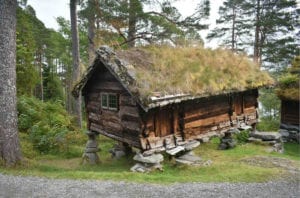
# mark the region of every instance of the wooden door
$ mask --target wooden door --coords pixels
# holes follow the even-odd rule
[[[156,113],[155,120],[155,132],[157,137],[163,137],[174,133],[173,116],[173,111],[170,109],[161,109]]]
[[[239,115],[243,113],[244,106],[243,103],[243,96],[241,95],[237,95],[235,98],[234,107],[236,115]]]

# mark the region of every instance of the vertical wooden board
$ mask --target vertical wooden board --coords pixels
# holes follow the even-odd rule
[[[239,115],[243,113],[243,99],[241,94],[239,94],[235,96],[234,99],[234,110],[237,115]]]
[[[155,135],[156,137],[160,137],[161,136],[160,131],[161,131],[160,128],[161,127],[160,120],[159,112],[155,112],[154,117],[154,125]]]

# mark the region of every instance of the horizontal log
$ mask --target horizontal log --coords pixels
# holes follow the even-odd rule
[[[103,89],[110,90],[119,91],[123,91],[124,89],[122,85],[118,82],[112,82],[106,81],[102,82],[101,81],[97,82],[94,86],[94,89]]]
[[[248,108],[244,108],[244,114],[247,114],[256,113],[256,109],[255,106],[252,106]]]
[[[140,134],[138,131],[133,131],[124,129],[122,133],[123,133],[123,137],[126,138],[128,138],[134,140],[138,138],[139,138]]]
[[[137,104],[135,100],[129,95],[121,95],[120,98],[120,106],[136,106]]]
[[[196,114],[192,115],[190,115],[184,119],[185,123],[187,123],[202,119],[208,118],[210,117],[222,115],[227,113],[227,114],[229,113],[229,109],[227,108],[219,108],[221,109],[217,109],[210,111],[206,111],[204,112],[200,111]]]
[[[185,124],[185,129],[190,128],[198,127],[201,126],[210,124],[214,124],[219,123],[221,122],[229,119],[229,115],[226,113],[227,114],[217,115],[219,116],[214,116],[209,118],[198,120],[191,122]]]
[[[132,115],[125,114],[121,116],[121,120],[122,122],[126,121],[137,122],[141,122],[141,119],[140,118],[135,116],[134,114],[134,116]]]
[[[120,106],[119,114],[121,118],[123,114],[124,115],[130,115],[135,117],[139,117],[139,111],[137,107],[127,106]]]
[[[104,131],[106,130],[101,130],[100,128],[100,130],[93,125],[91,125],[90,129],[98,132],[101,134],[111,138],[115,140],[129,144],[129,145],[134,147],[139,148],[141,149],[141,145],[139,139],[139,137],[136,138],[136,140],[132,140],[132,139],[125,138],[121,136],[116,135],[110,132]]]
[[[224,110],[227,110],[227,113],[230,108],[229,103],[225,102],[226,103],[212,104],[203,104],[203,106],[196,108],[198,107],[195,107],[189,110],[190,109],[186,109],[185,112],[185,118],[188,118],[200,115],[202,115],[208,112],[216,112]]]
[[[137,122],[124,121],[123,120],[122,125],[124,129],[125,130],[134,131],[139,133],[141,130],[141,124]]]
[[[92,92],[88,93],[88,94],[87,98],[88,96],[88,101],[95,100],[95,101],[98,100],[99,96],[100,98],[100,93],[96,92]]]

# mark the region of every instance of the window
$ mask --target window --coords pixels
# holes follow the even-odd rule
[[[117,110],[118,110],[118,99],[117,94],[109,93],[102,93],[101,96],[101,105],[102,109]]]

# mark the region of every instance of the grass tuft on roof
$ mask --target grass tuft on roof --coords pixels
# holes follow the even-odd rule
[[[292,67],[290,68],[289,69],[289,73],[283,75],[279,80],[278,89],[275,91],[277,91],[277,95],[282,99],[292,100],[299,101],[299,86],[300,66],[300,56],[295,57],[295,58],[292,63]]]
[[[190,48],[180,47],[182,48],[175,48],[167,46],[148,46],[140,48],[134,48],[127,50],[117,52],[117,56],[130,64],[134,67],[136,76],[136,85],[142,98],[146,98],[153,95],[153,93],[160,93],[160,95],[188,94],[197,96],[202,95],[214,95],[231,91],[240,91],[272,84],[273,80],[266,72],[260,71],[260,68],[255,64],[245,55],[235,54],[228,50],[220,49],[213,50],[211,49],[205,49],[200,47]]]

